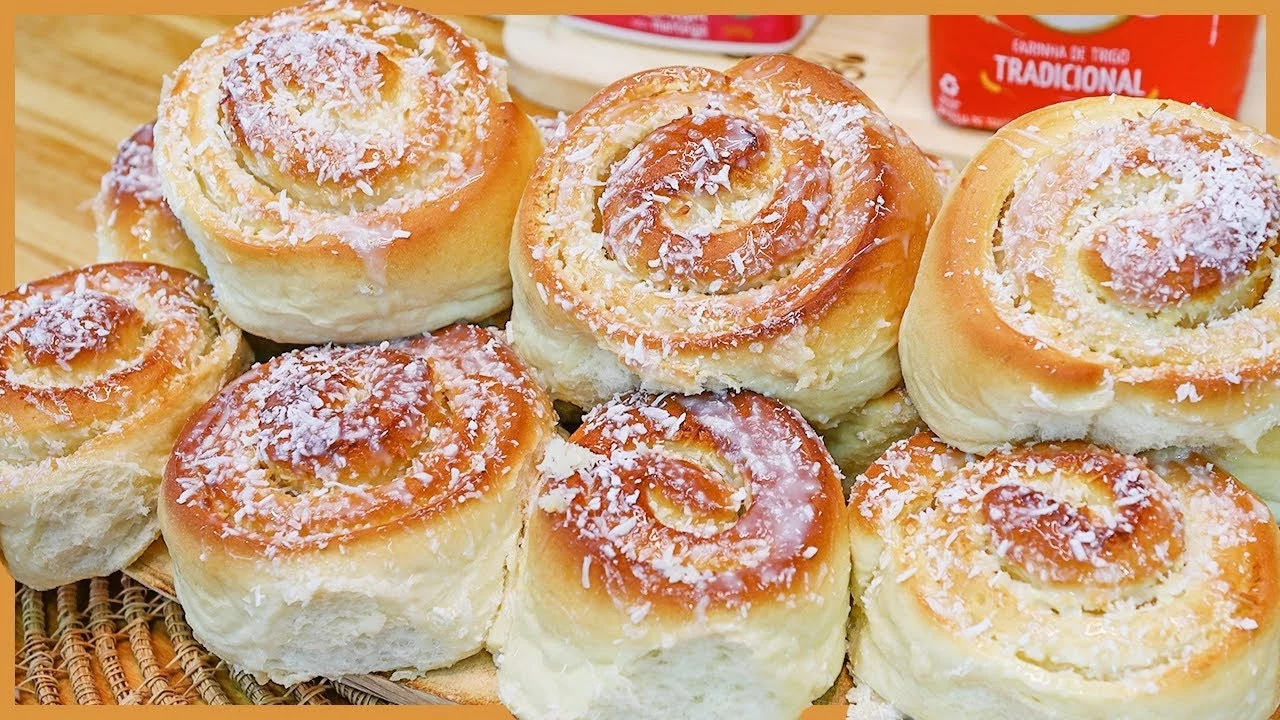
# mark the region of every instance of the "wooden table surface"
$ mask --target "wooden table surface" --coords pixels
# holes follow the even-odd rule
[[[16,281],[21,282],[94,261],[93,221],[86,202],[93,197],[119,143],[139,125],[154,118],[162,74],[177,66],[204,38],[235,22],[235,18],[174,16],[160,17],[60,17],[18,16],[15,29],[15,69]]]
[[[97,254],[88,202],[95,194],[119,143],[138,126],[153,119],[163,74],[175,68],[203,39],[243,19],[235,16],[18,16],[15,29],[16,151],[16,281],[22,282],[92,262]],[[945,126],[929,109],[924,20],[921,16],[832,16],[822,21],[797,54],[837,66],[846,42],[866,64],[867,77],[857,82],[926,149],[942,153],[982,141],[981,133]],[[1265,65],[1262,52],[1257,52],[1241,117],[1255,124],[1262,124]],[[502,54],[502,22],[489,17],[453,18],[496,53]]]

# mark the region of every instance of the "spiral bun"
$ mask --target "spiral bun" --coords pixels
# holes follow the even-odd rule
[[[753,392],[722,396],[627,395],[592,411],[567,442],[554,442],[541,466],[542,482],[528,514],[524,540],[514,561],[503,609],[489,642],[499,669],[499,695],[520,718],[663,718],[667,717],[744,718],[792,718],[833,683],[843,661],[843,634],[848,611],[849,554],[839,475],[817,436],[793,410]]]
[[[939,182],[924,155],[856,88],[832,71],[793,57],[768,56],[743,61],[723,74],[694,66],[649,70],[610,85],[567,121],[562,138],[542,157],[523,197],[511,254],[515,286],[511,325],[514,345],[535,365],[554,396],[585,408],[634,388],[691,393],[708,389],[747,388],[781,399],[821,426],[837,423],[844,414],[893,389],[900,377],[896,348],[898,323],[912,286],[925,236],[940,202]]]
[[[196,245],[227,313],[248,331],[280,342],[364,341],[419,333],[462,319],[479,320],[508,306],[510,281],[505,258],[519,194],[542,144],[536,127],[511,103],[502,63],[453,26],[415,10],[365,0],[330,0],[306,4],[247,21],[205,42],[165,83],[156,129],[155,160],[169,204]]]
[[[499,604],[505,560],[516,543],[523,502],[554,421],[550,403],[510,349],[489,330],[460,324],[428,336],[373,346],[315,347],[293,351],[254,368],[208,403],[185,428],[167,468],[161,498],[161,525],[173,561],[177,594],[197,639],[224,660],[285,685],[308,678],[404,669],[421,671],[450,665],[478,651]]]
[[[1280,142],[1206,109],[1171,102],[1126,98],[1094,98],[1065,103],[1028,114],[1002,129],[971,162],[931,231],[917,285],[903,322],[901,353],[907,387],[921,416],[939,437],[964,450],[983,451],[1017,440],[1085,439],[1126,450],[1202,445],[1253,450],[1261,436],[1280,423],[1280,246]]]
[[[854,484],[850,507],[857,604],[850,653],[853,672],[877,693],[917,720],[969,717],[1104,718],[1122,707],[1125,718],[1266,720],[1280,703],[1280,531],[1263,502],[1229,475],[1195,454],[1168,451],[1150,456],[1133,456],[1079,442],[1002,449],[981,458],[966,456],[923,433],[895,445]]]
[[[206,273],[193,245],[165,201],[153,160],[153,122],[140,127],[121,144],[111,167],[102,179],[100,190],[92,205],[95,219],[99,261],[141,260],[179,268],[203,277]]]
[[[118,571],[139,555],[157,536],[156,493],[170,448],[188,415],[249,363],[249,351],[239,332],[214,305],[208,285],[186,271],[144,263],[124,262],[92,266],[27,284],[0,297],[0,546],[10,573],[22,583],[40,590]]]

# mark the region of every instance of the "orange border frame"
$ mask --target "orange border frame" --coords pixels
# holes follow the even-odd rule
[[[197,9],[179,0],[71,0],[54,3],[18,2],[0,11],[0,66],[14,68],[15,16],[29,14],[108,14],[187,13]],[[8,228],[0,237],[0,287],[7,289],[14,286],[15,158],[15,84],[13,72],[4,75],[0,105],[4,118],[0,131],[4,146],[0,175],[0,212]],[[349,706],[293,707],[253,710],[274,715],[303,714],[308,718],[349,718],[363,712],[385,718],[429,718],[433,720],[510,720],[512,716],[502,707],[394,706],[371,709]],[[1116,4],[1094,0],[1071,2],[1035,0],[964,3],[941,0],[910,0],[894,5],[895,14],[951,13],[980,10],[993,13],[1038,11],[1068,14],[1090,12],[1115,13]],[[600,4],[575,0],[438,0],[394,0],[401,4],[439,13],[584,13],[601,10]],[[237,711],[199,705],[182,710],[156,706],[130,707],[106,706],[97,709],[69,706],[54,708],[18,706],[11,708],[24,717],[47,713],[62,717],[101,717],[105,715],[161,718],[178,711],[188,717],[214,717]],[[748,0],[701,2],[651,0],[647,3],[627,2],[607,4],[608,11],[758,13],[777,12],[784,4],[781,0]],[[1199,13],[1208,12],[1266,15],[1267,4],[1256,0],[1221,0],[1212,7],[1186,0],[1123,2],[1122,9],[1130,13]],[[257,0],[209,0],[200,5],[223,14],[259,14],[297,3]],[[785,11],[792,13],[856,13],[871,3],[827,0],[822,2],[785,2]],[[1267,131],[1280,135],[1280,70],[1267,72]],[[0,654],[5,679],[13,676],[17,638],[5,629]],[[843,706],[806,710],[803,720],[834,720],[846,716]],[[1280,28],[1269,29],[1264,43],[1267,60],[1280,59]],[[0,604],[0,627],[13,628],[15,607],[11,601]],[[0,595],[13,598],[15,589],[12,577],[0,566]],[[0,706],[15,706],[15,694],[6,693]],[[1269,71],[1277,64],[1267,62]]]

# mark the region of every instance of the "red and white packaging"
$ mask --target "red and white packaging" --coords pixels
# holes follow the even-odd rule
[[[1074,98],[1111,94],[1166,98],[1203,105],[1233,117],[1238,112],[1246,83],[1258,20],[1256,15],[1172,15],[1162,16],[1072,15],[984,16],[932,16],[929,21],[933,104],[938,116],[956,125],[993,129],[1034,109]]]
[[[817,16],[785,15],[562,15],[562,22],[587,31],[651,45],[687,50],[736,54],[782,53],[794,49],[817,20]]]

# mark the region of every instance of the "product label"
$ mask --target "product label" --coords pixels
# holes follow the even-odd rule
[[[580,15],[574,17],[609,26],[671,38],[721,42],[758,43],[784,43],[797,37],[803,30],[803,16],[793,15]]]
[[[993,129],[1035,108],[1079,97],[1116,94],[1143,97],[1163,97],[1202,104],[1232,116],[1238,111],[1251,57],[1257,20],[1255,16],[1204,16],[1038,15],[1030,16],[942,16],[930,18],[930,40],[934,106],[939,115],[952,123]]]

